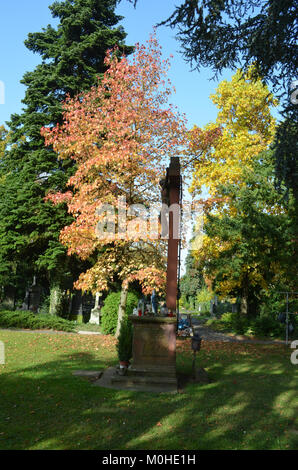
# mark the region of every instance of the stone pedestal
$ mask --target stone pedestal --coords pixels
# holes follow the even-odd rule
[[[112,380],[113,383],[123,383],[123,385],[132,386],[136,388],[140,387],[143,389],[147,387],[148,391],[177,391],[176,362],[176,317],[159,317],[147,316],[143,317],[131,316],[130,318],[133,324],[134,331],[133,338],[133,354],[132,363],[125,376],[119,376],[115,375]]]

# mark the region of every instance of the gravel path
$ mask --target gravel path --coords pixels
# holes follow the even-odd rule
[[[194,328],[199,334],[204,341],[209,341],[232,342],[241,342],[259,344],[285,344],[285,341],[275,340],[258,340],[250,339],[246,337],[239,335],[235,335],[223,333],[215,331],[208,327],[204,325],[196,318],[192,316],[192,323]]]

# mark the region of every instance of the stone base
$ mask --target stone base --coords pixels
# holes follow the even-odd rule
[[[137,390],[155,391],[162,392],[177,392],[178,384],[176,374],[176,318],[149,316],[141,317],[131,316],[130,318],[133,324],[133,353],[132,364],[127,371],[125,375],[114,374],[111,378],[111,384],[127,387],[131,387]]]
[[[125,376],[119,376],[117,367],[113,367],[106,370],[100,378],[93,383],[93,385],[116,390],[122,390],[157,393],[177,393],[177,382],[176,378],[163,377],[157,376],[150,376],[134,375],[130,368]]]

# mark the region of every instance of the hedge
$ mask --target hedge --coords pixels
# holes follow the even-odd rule
[[[49,315],[39,314],[39,315],[29,311],[8,311],[4,310],[0,312],[0,327],[5,328],[18,328],[35,330],[38,329],[50,329],[69,332],[75,331],[75,323],[55,316]]]

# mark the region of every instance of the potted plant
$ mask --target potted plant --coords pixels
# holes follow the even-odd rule
[[[133,334],[132,325],[129,320],[124,318],[122,321],[118,338],[117,345],[117,349],[120,366],[120,373],[122,374],[126,373],[126,371],[129,365],[129,362],[132,356],[132,344]]]

